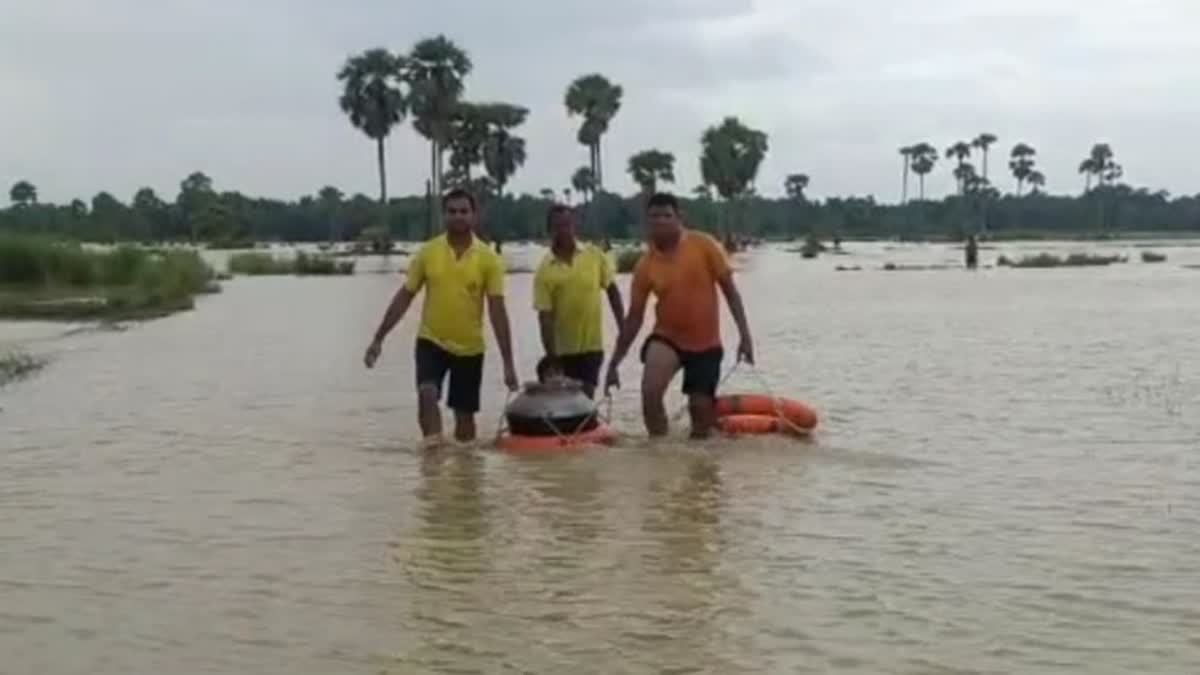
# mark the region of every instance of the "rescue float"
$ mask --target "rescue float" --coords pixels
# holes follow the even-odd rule
[[[597,445],[611,444],[616,436],[601,417],[597,405],[583,393],[581,385],[576,381],[564,378],[556,378],[543,383],[530,383],[525,385],[522,392],[505,407],[506,430],[502,430],[497,442],[499,448],[508,452],[525,453],[551,452]]]
[[[808,435],[818,425],[818,415],[812,407],[797,400],[758,394],[721,395],[716,400],[717,427],[725,433],[732,435],[763,434],[779,433],[801,435]]]

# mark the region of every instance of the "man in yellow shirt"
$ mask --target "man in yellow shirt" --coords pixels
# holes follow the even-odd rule
[[[438,441],[442,432],[441,414],[438,407],[443,382],[449,373],[447,404],[454,411],[456,421],[455,438],[460,441],[471,441],[476,437],[475,414],[479,411],[483,361],[485,348],[482,324],[483,305],[486,296],[489,316],[503,361],[505,385],[513,392],[519,385],[512,356],[510,327],[504,300],[504,264],[501,257],[473,233],[476,210],[475,198],[463,189],[447,192],[442,201],[447,233],[425,243],[411,259],[405,283],[394,296],[364,358],[367,368],[373,367],[379,357],[385,337],[404,316],[416,295],[424,288],[426,293],[415,352],[420,427],[427,440]]]
[[[594,394],[604,357],[601,294],[606,294],[617,325],[623,320],[624,309],[621,296],[615,282],[615,269],[609,256],[596,247],[577,240],[575,223],[571,209],[562,205],[553,205],[547,213],[547,225],[551,241],[551,250],[540,263],[534,278],[534,308],[538,313],[543,347],[547,355],[556,361],[560,372],[567,377],[581,382],[585,393],[590,397]]]

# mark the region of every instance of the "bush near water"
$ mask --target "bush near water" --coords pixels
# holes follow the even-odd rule
[[[37,319],[148,318],[192,308],[196,294],[217,291],[213,271],[193,250],[154,250],[128,245],[106,250],[88,250],[77,243],[32,237],[0,237],[0,317]]]
[[[356,264],[352,261],[339,261],[328,255],[314,255],[299,251],[294,258],[277,258],[268,253],[246,252],[231,256],[228,263],[229,273],[251,276],[278,275],[324,276],[341,275],[352,275]]]
[[[623,247],[614,252],[614,261],[617,272],[623,274],[632,273],[638,262],[642,258],[643,250],[639,247]]]
[[[1073,253],[1063,257],[1047,253],[1041,253],[1015,260],[1010,259],[1005,256],[1000,256],[997,261],[997,266],[1006,266],[1016,268],[1042,268],[1106,266],[1117,263],[1127,262],[1127,258],[1117,255],[1109,256],[1077,253]]]

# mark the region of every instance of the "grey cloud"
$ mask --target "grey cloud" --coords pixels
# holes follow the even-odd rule
[[[8,7],[0,32],[0,75],[7,98],[1,123],[0,184],[26,176],[40,185],[45,198],[63,200],[106,189],[123,196],[145,183],[173,195],[183,174],[200,167],[226,187],[280,196],[309,192],[328,182],[371,193],[373,164],[369,143],[347,125],[336,106],[335,72],[349,53],[379,44],[400,51],[422,36],[443,32],[469,50],[476,65],[467,94],[473,98],[509,100],[529,107],[529,163],[513,184],[519,191],[564,184],[570,172],[587,159],[561,103],[569,80],[585,72],[601,71],[626,87],[625,105],[605,142],[607,177],[618,187],[630,188],[622,171],[628,154],[653,145],[677,154],[681,191],[695,183],[699,134],[727,113],[738,115],[770,133],[772,150],[760,180],[760,192],[777,193],[785,172],[811,173],[814,193],[876,193],[882,200],[896,197],[900,145],[924,139],[940,145],[987,130],[999,134],[1002,146],[1025,140],[1038,147],[1053,190],[1075,189],[1077,160],[1096,139],[1112,142],[1130,180],[1195,193],[1187,152],[1178,141],[1200,132],[1200,45],[1191,37],[1200,9],[1192,0],[1157,0],[1152,10],[1131,11],[1122,0],[973,0],[925,0],[918,2],[800,0],[525,0],[521,2],[360,0],[349,6],[311,0],[155,0],[42,0]],[[423,145],[406,126],[389,141],[392,190],[400,194],[421,189],[426,164]],[[939,172],[929,187],[942,190],[950,184]]]

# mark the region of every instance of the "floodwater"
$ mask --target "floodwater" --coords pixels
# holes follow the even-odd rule
[[[361,354],[392,290],[404,258],[368,260],[355,278],[238,278],[191,312],[117,331],[42,324],[0,324],[0,341],[51,359],[44,372],[0,391],[0,672],[9,673],[960,673],[1200,673],[1200,269],[1200,248],[1162,246],[1171,262],[1092,269],[882,272],[882,263],[956,263],[961,253],[948,247],[846,244],[855,254],[805,261],[779,247],[737,257],[762,364],[732,373],[726,390],[774,390],[818,406],[824,424],[814,439],[649,443],[640,438],[634,359],[623,370],[628,386],[615,399],[615,426],[628,435],[617,448],[541,458],[515,457],[476,447],[423,456],[416,448],[410,320],[394,333],[375,372],[362,369]],[[523,376],[538,357],[528,275],[512,275],[509,294]],[[497,357],[488,359],[481,430],[493,432],[504,400]],[[1023,244],[998,251],[1070,250],[1069,244]],[[509,261],[530,263],[536,253],[512,247]],[[864,266],[862,272],[834,272],[838,264]]]

